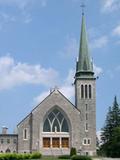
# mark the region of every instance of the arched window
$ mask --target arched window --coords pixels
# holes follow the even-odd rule
[[[81,85],[81,98],[84,98],[84,87],[85,86]]]
[[[87,85],[85,85],[85,98],[88,98],[88,94]]]
[[[12,152],[11,151],[8,147],[5,152],[8,153]]]
[[[56,108],[51,112],[49,113],[44,122],[43,128],[43,132],[69,132],[69,129],[67,121],[61,112]]]
[[[89,97],[91,100],[92,96],[92,92],[91,85],[89,85]]]

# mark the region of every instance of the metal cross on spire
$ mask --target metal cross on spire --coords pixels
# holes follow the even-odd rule
[[[83,1],[80,6],[82,9],[82,15],[84,15],[84,11],[86,6]]]

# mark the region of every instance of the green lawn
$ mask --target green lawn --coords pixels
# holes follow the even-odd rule
[[[64,160],[62,159],[58,159],[58,157],[52,156],[44,156],[39,160]]]

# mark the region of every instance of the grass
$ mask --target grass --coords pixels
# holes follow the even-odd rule
[[[56,156],[41,156],[43,157],[39,160],[63,160],[65,159],[60,159]]]

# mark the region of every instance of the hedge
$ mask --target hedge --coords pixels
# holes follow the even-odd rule
[[[57,158],[61,159],[70,159],[70,155],[62,155]]]
[[[28,153],[24,154],[10,153],[1,153],[0,156],[0,160],[16,160],[29,159],[40,159],[42,157],[41,153],[31,153],[33,154]]]
[[[92,158],[88,156],[76,155],[74,155],[70,158],[73,160],[92,160]]]

